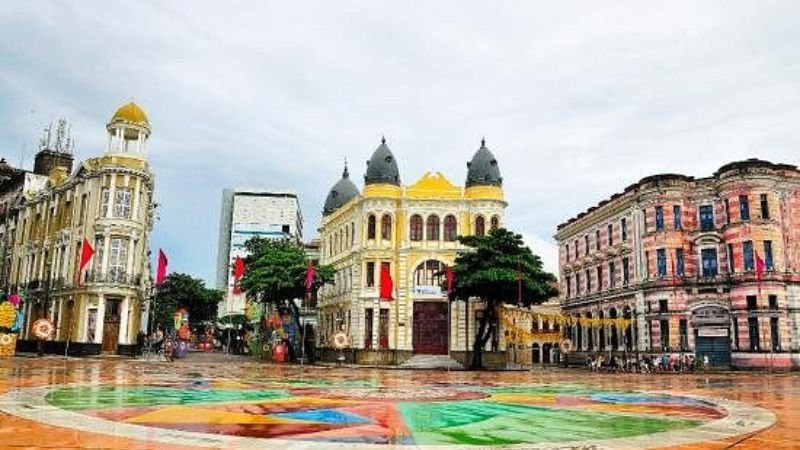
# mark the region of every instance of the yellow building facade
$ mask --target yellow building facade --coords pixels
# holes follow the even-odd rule
[[[108,142],[104,154],[84,160],[71,174],[71,158],[68,166],[55,164],[49,171],[47,181],[40,190],[23,193],[7,216],[6,227],[8,275],[6,281],[8,291],[23,294],[26,325],[19,338],[29,340],[34,338],[31,327],[37,318],[48,318],[55,326],[55,342],[70,342],[74,351],[82,353],[117,352],[134,345],[142,323],[151,284],[148,241],[153,221],[153,196],[154,180],[147,157],[147,141],[150,135],[150,124],[143,110],[132,102],[119,108],[107,124]],[[95,252],[83,270],[79,270],[84,238]]]
[[[502,225],[506,206],[497,161],[483,143],[468,165],[466,186],[455,185],[439,172],[428,172],[413,184],[405,185],[401,183],[396,161],[384,139],[367,164],[363,189],[358,189],[351,180],[346,166],[342,177],[331,189],[325,203],[320,231],[320,263],[332,265],[336,270],[334,283],[324,287],[319,294],[318,313],[319,319],[318,346],[331,347],[330,337],[341,330],[348,335],[350,348],[365,350],[387,350],[427,354],[446,354],[467,349],[474,318],[463,316],[480,314],[480,306],[457,301],[451,308],[446,297],[445,271],[466,248],[456,240],[459,235],[483,234]],[[382,284],[386,283],[384,266],[392,279],[391,299],[381,297]]]

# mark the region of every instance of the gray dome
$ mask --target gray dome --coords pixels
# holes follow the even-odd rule
[[[367,170],[364,178],[366,185],[375,184],[390,184],[400,186],[399,170],[395,159],[392,153],[386,144],[386,139],[382,137],[381,144],[374,152],[371,158],[367,163]]]
[[[479,186],[502,186],[502,177],[500,173],[498,162],[492,153],[485,145],[485,140],[481,140],[481,146],[477,151],[470,162],[467,163],[468,170],[466,182],[466,187]]]
[[[342,177],[330,190],[324,204],[323,212],[323,216],[330,214],[351,200],[359,195],[359,191],[355,184],[349,179],[349,174],[346,164],[342,176]]]

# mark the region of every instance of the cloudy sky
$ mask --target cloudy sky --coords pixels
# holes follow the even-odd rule
[[[665,171],[705,177],[727,161],[752,157],[797,164],[800,147],[800,6],[798,2],[602,2],[468,2],[398,1],[274,2],[98,2],[0,1],[0,156],[30,168],[41,127],[63,115],[71,119],[79,159],[101,154],[106,139],[104,125],[116,108],[132,98],[146,110],[152,123],[151,162],[156,175],[160,218],[153,231],[152,248],[163,247],[171,256],[171,269],[213,280],[221,189],[233,186],[281,187],[299,191],[306,221],[305,238],[315,237],[324,198],[348,158],[353,176],[360,182],[367,160],[384,133],[399,163],[403,182],[412,183],[428,170],[439,170],[461,185],[466,175],[466,165],[483,135],[500,162],[508,201],[507,225],[522,234],[551,270],[556,270],[553,235],[556,225],[642,177]]]

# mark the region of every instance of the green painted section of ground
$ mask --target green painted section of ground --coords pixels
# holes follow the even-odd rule
[[[467,401],[455,403],[432,402],[424,403],[401,403],[399,408],[416,444],[422,445],[447,444],[495,445],[605,439],[627,437],[699,426],[702,422],[694,420],[659,418],[581,411],[570,409],[553,409],[541,407],[509,404],[487,401]]]
[[[118,386],[114,387],[76,387],[60,389],[52,392],[47,396],[47,400],[50,404],[63,409],[74,410],[131,407],[141,407],[161,405],[174,405],[242,401],[253,401],[286,398],[291,396],[288,392],[281,390],[222,390],[200,389],[179,389],[160,387],[133,387]]]

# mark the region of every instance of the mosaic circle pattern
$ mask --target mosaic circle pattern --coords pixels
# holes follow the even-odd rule
[[[11,393],[27,403],[39,398],[41,406],[52,410],[55,424],[64,425],[65,420],[73,420],[73,427],[124,435],[145,430],[157,440],[177,444],[254,446],[266,439],[309,446],[334,444],[384,446],[388,444],[466,446],[597,444],[602,446],[635,448],[718,439],[761,429],[771,424],[775,418],[767,411],[731,402],[667,394],[601,390],[589,387],[548,384],[506,386],[438,383],[404,387],[385,387],[372,380],[350,380],[346,383],[332,383],[326,379],[264,382],[198,378],[182,384],[85,386],[74,385],[57,388],[35,388]]]

